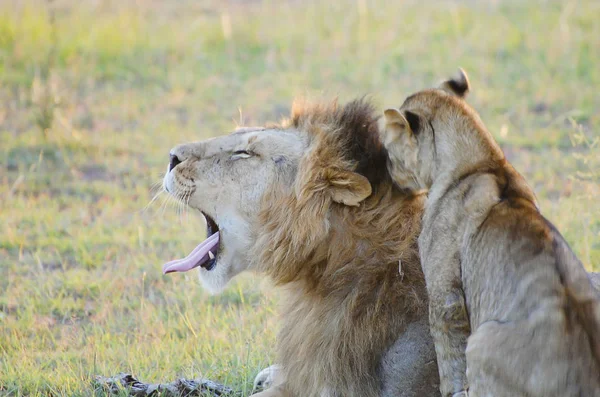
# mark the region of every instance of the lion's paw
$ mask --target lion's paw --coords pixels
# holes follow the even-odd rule
[[[455,393],[451,396],[454,397],[468,397],[468,395],[467,391],[462,391],[460,392]]]
[[[275,364],[270,366],[271,367],[266,368],[259,372],[254,381],[253,394],[260,391],[269,389],[273,384],[275,380],[280,369],[279,365]]]

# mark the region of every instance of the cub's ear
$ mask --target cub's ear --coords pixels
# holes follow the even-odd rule
[[[367,178],[357,173],[340,169],[330,168],[325,171],[325,177],[328,181],[332,199],[338,203],[350,206],[357,206],[365,199],[370,196],[372,192],[372,188]]]
[[[389,108],[384,111],[384,115],[386,124],[402,124],[402,123],[406,124],[406,120],[404,116],[402,115],[398,109],[393,108]]]
[[[407,132],[411,135],[417,133],[419,129],[419,119],[417,115],[411,112],[407,111],[405,112],[406,116],[399,111],[400,110],[393,108],[384,110],[384,114],[386,129],[390,130],[399,134],[403,132]]]
[[[466,96],[470,90],[470,84],[466,72],[461,68],[459,68],[459,75],[444,82],[443,82],[439,88],[443,90],[452,95],[462,98],[466,97]]]

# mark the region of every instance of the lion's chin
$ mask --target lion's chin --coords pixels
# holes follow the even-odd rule
[[[248,270],[249,263],[246,256],[239,252],[230,250],[235,245],[235,241],[229,236],[227,248],[220,253],[217,263],[213,270],[208,270],[202,267],[198,269],[199,273],[199,277],[202,287],[212,295],[220,293],[225,289],[231,280],[241,273]]]
[[[225,289],[232,277],[229,276],[228,267],[227,263],[221,263],[212,270],[207,270],[203,268],[199,268],[199,279],[203,289],[207,291],[210,295],[216,295],[220,293]]]

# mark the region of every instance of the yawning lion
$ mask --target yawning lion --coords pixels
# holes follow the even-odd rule
[[[221,291],[231,278],[246,269],[266,274],[285,290],[277,348],[281,370],[274,386],[259,395],[311,397],[436,396],[439,387],[435,353],[428,327],[426,286],[418,258],[417,242],[424,199],[422,194],[407,194],[394,186],[386,167],[387,155],[379,140],[376,115],[368,101],[358,100],[344,105],[295,103],[291,118],[281,124],[258,128],[244,128],[222,137],[172,148],[170,165],[164,180],[165,189],[206,216],[209,237],[186,258],[165,264],[164,272],[186,271],[197,267],[204,287],[213,292]]]

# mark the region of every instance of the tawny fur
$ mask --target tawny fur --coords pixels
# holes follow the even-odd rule
[[[537,397],[600,396],[600,304],[586,272],[558,231],[539,213],[534,195],[523,179],[506,160],[502,152],[475,112],[462,98],[470,87],[463,71],[460,78],[446,82],[440,90],[425,90],[409,97],[399,109],[385,111],[387,134],[385,141],[391,157],[390,169],[399,184],[412,189],[430,189],[425,208],[422,233],[419,238],[420,252],[430,300],[430,324],[437,352],[442,394],[448,396],[470,387],[470,396],[526,396]]]
[[[326,105],[295,105],[291,119],[279,128],[307,131],[310,137],[309,154],[303,157],[299,165],[294,194],[275,188],[265,196],[259,223],[254,227],[256,244],[253,248],[259,267],[286,290],[278,339],[278,360],[287,382],[277,390],[266,391],[264,395],[327,396],[379,396],[381,391],[380,363],[384,354],[409,323],[427,315],[426,289],[418,258],[416,241],[419,231],[424,195],[405,195],[394,187],[385,169],[386,154],[378,141],[376,120],[369,103],[357,101],[341,108],[334,103]],[[334,202],[331,197],[331,180],[336,178],[336,172],[357,172],[369,180],[374,191],[356,207]]]
[[[424,198],[423,194],[406,194],[393,185],[386,166],[387,155],[379,139],[376,113],[366,100],[358,100],[341,107],[334,102],[322,105],[295,104],[291,118],[282,124],[257,128],[241,128],[231,134],[203,141],[178,145],[171,150],[170,157],[179,161],[165,174],[164,185],[169,193],[210,217],[219,228],[219,246],[212,269],[198,268],[202,285],[214,294],[222,291],[233,277],[247,269],[270,275],[287,293],[283,298],[282,323],[277,344],[279,369],[269,382],[274,386],[256,396],[336,397],[343,396],[416,397],[438,395],[439,382],[433,342],[428,330],[427,297],[423,274],[418,259],[417,241]]]

